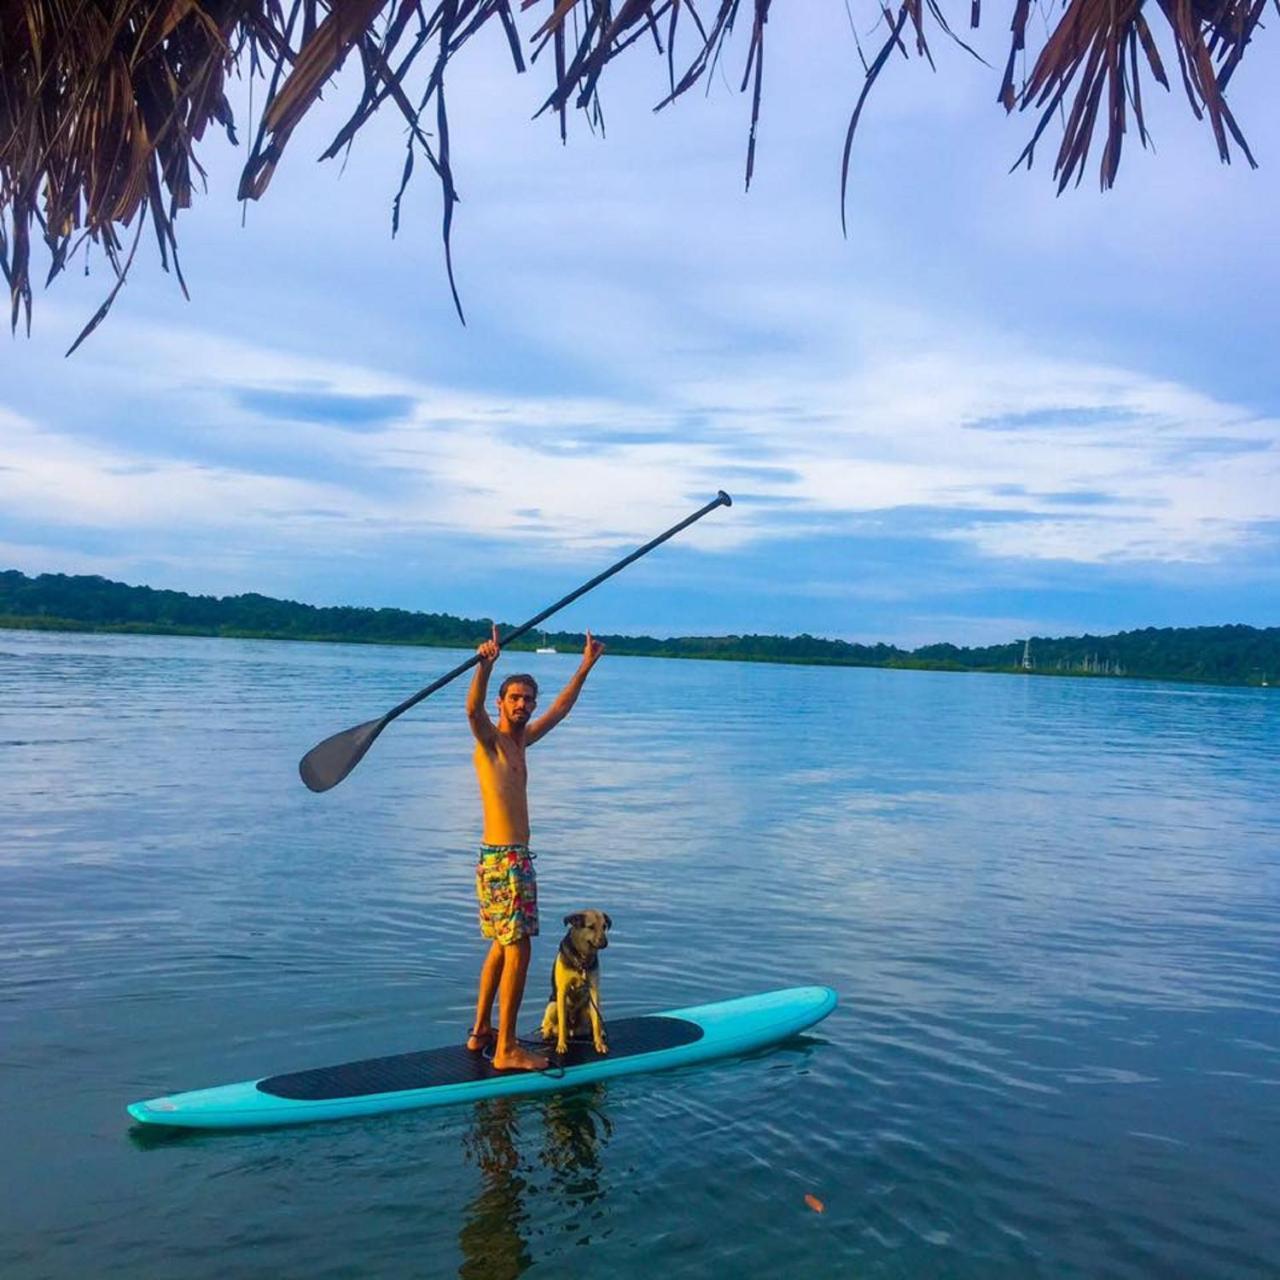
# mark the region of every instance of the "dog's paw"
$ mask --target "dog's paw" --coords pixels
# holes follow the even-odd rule
[[[596,1052],[601,1055],[605,1055],[609,1052],[607,1043],[603,1037],[594,1040],[594,1047]]]
[[[557,1054],[562,1055],[566,1054],[568,1050],[568,1042],[566,1037],[561,1036],[557,1039],[556,1048]]]

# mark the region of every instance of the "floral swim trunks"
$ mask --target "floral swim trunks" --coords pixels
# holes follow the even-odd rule
[[[539,931],[536,878],[532,861],[534,856],[524,844],[494,845],[483,844],[480,848],[476,869],[476,893],[479,904],[479,922],[482,935],[506,946],[537,935]]]

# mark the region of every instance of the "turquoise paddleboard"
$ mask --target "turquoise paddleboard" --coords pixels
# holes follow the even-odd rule
[[[828,987],[812,986],[785,989],[651,1015],[607,1021],[608,1054],[598,1055],[589,1042],[572,1042],[562,1067],[542,1072],[499,1072],[482,1056],[458,1044],[154,1098],[128,1105],[129,1115],[145,1124],[197,1128],[238,1128],[286,1125],[475,1101],[486,1098],[543,1093],[633,1074],[684,1066],[748,1052],[786,1040],[825,1018],[836,1006],[837,994]]]

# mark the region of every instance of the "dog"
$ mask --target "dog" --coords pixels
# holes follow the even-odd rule
[[[571,1035],[584,1034],[589,1024],[595,1051],[602,1055],[608,1052],[604,1026],[600,1010],[598,952],[608,946],[608,931],[613,924],[609,915],[597,910],[585,910],[565,916],[562,922],[569,928],[559,945],[552,976],[552,992],[541,1026],[541,1037],[549,1043],[554,1036],[557,1055],[565,1055]]]

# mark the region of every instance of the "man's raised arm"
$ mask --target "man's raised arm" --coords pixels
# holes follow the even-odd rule
[[[490,672],[499,654],[498,627],[493,623],[491,639],[482,643],[477,650],[480,660],[477,664],[467,697],[466,712],[473,734],[479,743],[487,749],[491,747],[495,738],[496,730],[486,711],[485,702]]]
[[[594,639],[588,630],[582,660],[578,669],[547,711],[530,725],[526,734],[526,742],[532,744],[544,736],[567,716],[574,705],[590,671],[605,650],[604,643]]]

